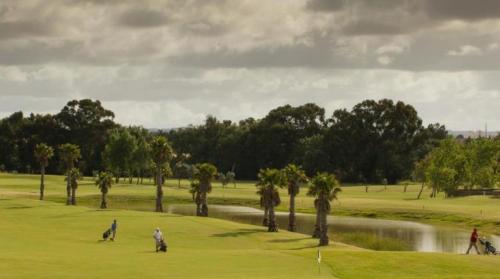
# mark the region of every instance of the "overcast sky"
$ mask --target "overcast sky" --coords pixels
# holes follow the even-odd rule
[[[68,100],[78,98],[100,99],[106,107],[115,111],[117,121],[123,124],[137,124],[153,128],[169,128],[201,123],[208,114],[224,119],[238,120],[249,117],[261,117],[274,107],[286,104],[298,105],[313,101],[326,108],[329,116],[337,108],[348,108],[365,99],[391,98],[412,104],[418,111],[424,123],[439,122],[454,130],[482,129],[487,121],[490,130],[500,130],[500,0],[292,0],[288,1],[252,0],[242,1],[226,0],[173,1],[79,0],[0,0],[0,118],[18,110],[40,113],[58,112]]]

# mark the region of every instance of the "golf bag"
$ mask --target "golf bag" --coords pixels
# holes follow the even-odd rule
[[[111,229],[109,229],[105,231],[102,236],[103,238],[103,240],[107,240],[107,239],[111,234]]]
[[[160,249],[158,250],[165,252],[167,252],[167,246],[164,240],[161,240],[160,243]]]
[[[491,254],[495,255],[497,254],[496,249],[491,243],[490,241],[486,240],[479,239],[480,243],[485,246],[485,253],[487,254]]]

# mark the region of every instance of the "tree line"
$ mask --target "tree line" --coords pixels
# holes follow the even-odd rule
[[[258,170],[268,168],[282,168],[291,163],[302,166],[307,175],[311,176],[320,171],[333,173],[344,182],[382,182],[385,178],[390,184],[411,176],[415,162],[425,157],[447,134],[444,126],[435,123],[424,127],[415,109],[410,105],[385,99],[377,101],[366,100],[354,106],[351,110],[341,109],[334,111],[331,117],[326,117],[324,108],[312,103],[294,107],[287,105],[273,109],[262,119],[249,118],[238,122],[227,120],[221,121],[209,115],[203,124],[153,133],[141,126],[124,127],[114,122],[114,113],[104,108],[99,101],[85,99],[69,101],[58,114],[31,114],[26,116],[20,111],[0,120],[0,170],[24,172],[33,172],[38,163],[33,151],[36,145],[42,143],[54,147],[69,143],[79,146],[81,155],[77,167],[83,174],[97,176],[99,171],[110,170],[116,178],[125,177],[131,178],[153,177],[154,171],[150,150],[153,137],[157,134],[165,136],[175,151],[171,166],[162,170],[166,173],[171,172],[178,178],[192,176],[192,166],[199,162],[208,162],[214,165],[229,179],[257,179]],[[64,173],[66,168],[57,151],[45,170],[49,173]]]
[[[489,138],[467,139],[462,142],[451,138],[446,139],[440,142],[439,146],[431,151],[421,160],[416,163],[414,174],[415,180],[422,181],[422,188],[419,194],[419,198],[426,183],[432,190],[431,197],[435,197],[438,192],[444,192],[446,196],[453,196],[458,189],[463,189],[467,190],[476,188],[481,189],[494,188],[500,181],[500,135],[495,138]]]

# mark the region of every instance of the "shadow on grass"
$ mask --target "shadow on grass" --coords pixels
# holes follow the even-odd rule
[[[217,234],[213,234],[212,237],[236,237],[248,235],[256,233],[260,233],[265,232],[265,230],[259,229],[241,229],[241,230],[230,232]]]
[[[300,250],[314,248],[320,247],[319,244],[311,244],[313,245],[309,245],[301,247],[286,249],[287,250]]]
[[[35,207],[33,206],[13,206],[9,207],[5,207],[4,209],[30,209]]]
[[[297,242],[303,240],[310,239],[313,237],[304,237],[302,238],[285,239],[276,239],[270,240],[267,242],[276,243],[288,243]]]

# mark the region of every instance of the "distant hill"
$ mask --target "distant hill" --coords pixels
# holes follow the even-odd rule
[[[484,137],[485,135],[485,131],[470,131],[472,130],[464,131],[452,131],[450,130],[447,132],[451,135],[455,137],[461,135],[465,138],[473,138]],[[500,131],[488,131],[487,134],[488,137],[496,137],[499,133],[500,135]]]

